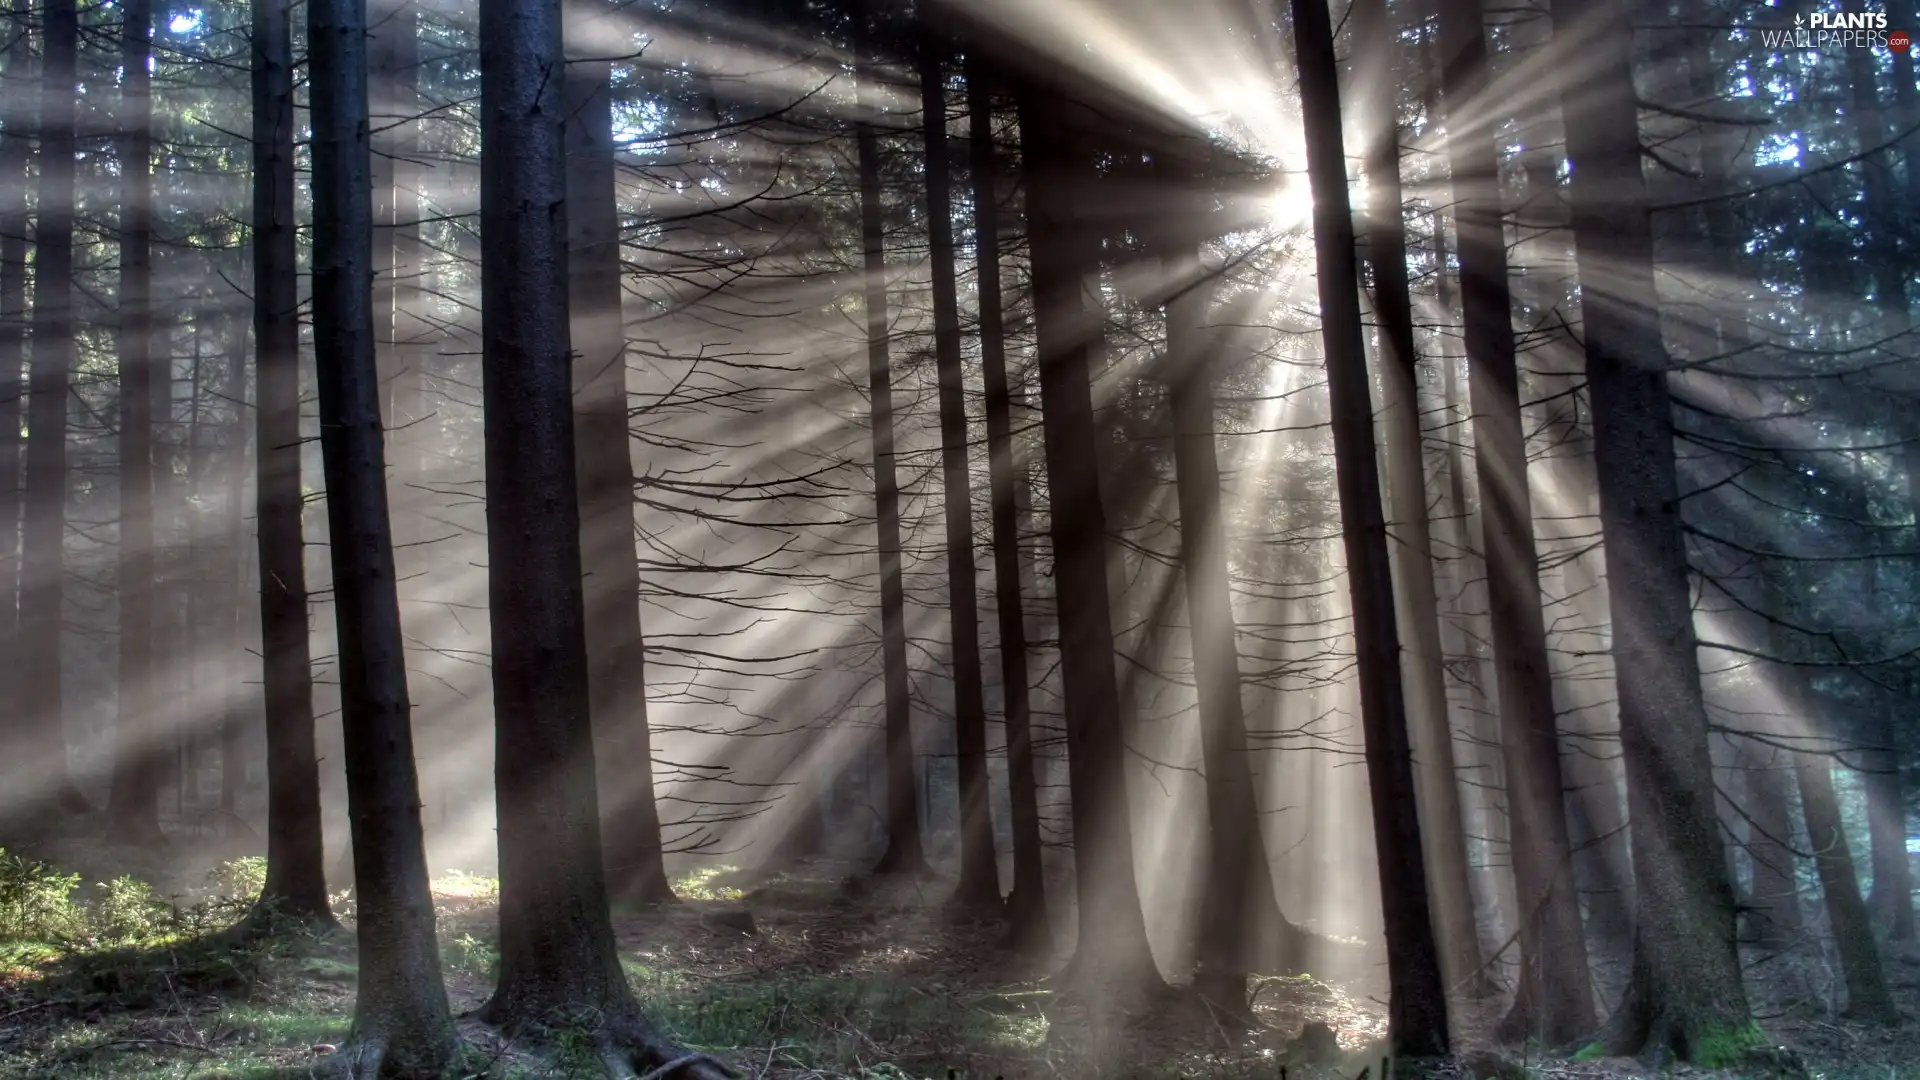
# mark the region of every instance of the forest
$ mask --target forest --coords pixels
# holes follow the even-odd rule
[[[0,0],[0,1077],[153,1080],[717,1080],[1920,1079],[1920,947],[1913,903],[1920,779],[1920,101],[1907,0],[667,0]]]

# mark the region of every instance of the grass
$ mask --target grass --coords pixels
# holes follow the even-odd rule
[[[625,972],[650,1017],[683,1044],[716,1054],[763,1080],[983,1080],[999,1076],[1099,1076],[1113,1080],[1271,1080],[1280,1076],[1290,1033],[1308,1018],[1330,1021],[1350,1048],[1322,1065],[1288,1064],[1287,1080],[1352,1080],[1363,1065],[1380,1068],[1359,1003],[1307,978],[1265,979],[1258,983],[1271,1030],[1252,1043],[1225,1050],[1203,1021],[1153,1016],[1119,1032],[1095,1027],[1083,1011],[1045,990],[996,982],[996,963],[976,966],[992,942],[894,902],[855,909],[836,886],[800,876],[760,881],[718,864],[681,877],[675,886],[689,905],[623,920]],[[350,937],[284,938],[237,950],[209,934],[240,915],[262,876],[258,859],[224,864],[190,897],[163,899],[129,877],[94,883],[0,852],[0,1076],[30,1080],[295,1080],[348,1035],[358,974]],[[457,1012],[474,1007],[491,988],[499,963],[492,916],[497,881],[457,870],[434,880],[443,965]],[[518,1050],[464,1060],[461,1075],[492,1080],[554,1080],[598,1075],[584,1045],[536,1059]],[[1595,1047],[1566,1062],[1540,1062],[1527,1076],[1627,1080],[1620,1062],[1593,1061]],[[1913,1066],[1842,1064],[1813,1070],[1814,1080],[1920,1080]],[[751,904],[762,932],[754,937],[709,928],[702,905],[738,905]],[[487,1035],[473,1027],[477,1054]]]

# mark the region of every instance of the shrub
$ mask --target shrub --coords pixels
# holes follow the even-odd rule
[[[44,864],[0,850],[0,941],[33,942],[57,942],[66,940],[83,929],[83,913],[72,897],[80,878],[75,874],[60,874]]]

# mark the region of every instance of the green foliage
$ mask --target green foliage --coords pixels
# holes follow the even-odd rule
[[[44,864],[0,850],[0,943],[45,943],[65,940],[79,929],[83,920],[72,896],[79,883],[78,874],[62,874]]]
[[[1578,1062],[1587,1062],[1599,1060],[1605,1056],[1604,1046],[1597,1041],[1584,1046],[1574,1054],[1571,1060]]]
[[[673,883],[673,891],[682,898],[703,901],[738,901],[743,894],[741,889],[723,884],[720,879],[735,872],[737,867],[716,864],[691,871]]]
[[[263,857],[249,856],[228,861],[208,872],[207,877],[208,886],[215,896],[233,900],[250,902],[263,891],[266,879],[266,861]]]
[[[1756,1022],[1748,1021],[1745,1025],[1727,1030],[1712,1030],[1701,1033],[1694,1043],[1691,1063],[1704,1068],[1728,1068],[1738,1064],[1746,1051],[1765,1042],[1765,1037]]]
[[[469,933],[461,933],[444,942],[441,949],[443,966],[448,974],[462,974],[491,981],[497,977],[500,956],[494,943],[477,937]]]

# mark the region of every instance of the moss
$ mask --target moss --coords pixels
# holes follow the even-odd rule
[[[1604,1045],[1598,1042],[1592,1042],[1581,1048],[1570,1059],[1575,1062],[1588,1062],[1600,1060],[1605,1056]]]
[[[1744,1053],[1752,1047],[1764,1044],[1766,1038],[1757,1023],[1750,1020],[1743,1025],[1730,1029],[1714,1029],[1700,1033],[1691,1046],[1690,1063],[1705,1068],[1728,1068],[1738,1064]]]

